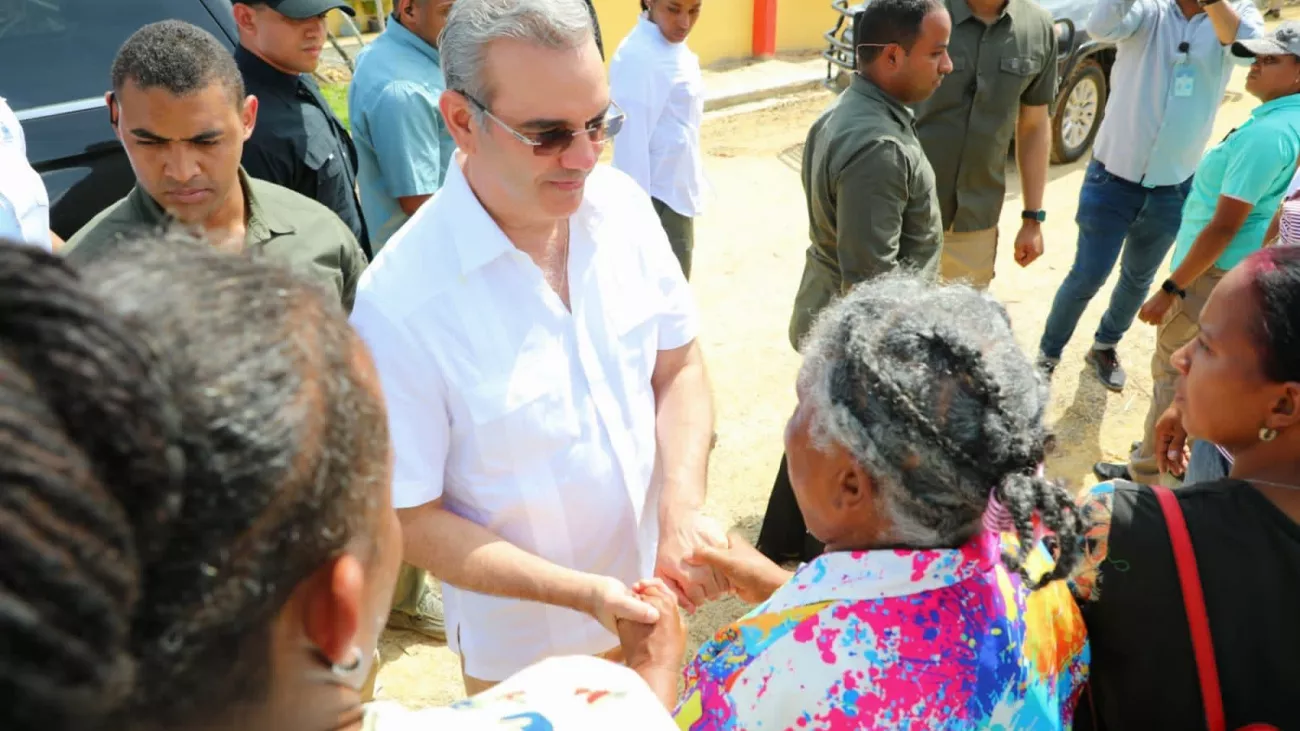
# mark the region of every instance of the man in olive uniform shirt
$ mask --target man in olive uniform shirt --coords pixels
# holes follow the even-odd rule
[[[174,222],[204,230],[214,244],[285,262],[310,279],[337,292],[346,309],[351,308],[357,282],[366,264],[363,252],[347,227],[320,204],[285,188],[247,177],[239,166],[242,148],[256,121],[257,99],[246,97],[239,70],[220,42],[206,31],[179,21],[164,21],[146,26],[127,39],[112,65],[112,90],[107,96],[110,118],[135,172],[137,184],[128,196],[91,220],[62,249],[73,264],[84,263],[110,250],[118,238]]]
[[[832,300],[860,282],[904,266],[931,274],[937,271],[942,232],[933,171],[916,136],[914,115],[907,105],[921,102],[935,91],[952,67],[946,51],[950,28],[949,14],[937,0],[888,0],[870,3],[854,19],[858,68],[848,88],[812,126],[805,145],[802,173],[812,239],[790,326],[789,339],[796,348],[817,314]]]
[[[790,323],[789,338],[796,349],[821,310],[860,282],[903,268],[936,277],[942,241],[942,229],[933,171],[916,136],[914,115],[907,105],[921,102],[935,91],[952,67],[947,52],[951,24],[948,12],[938,0],[872,0],[853,20],[858,65],[849,87],[812,126],[805,147],[802,172],[812,240]],[[822,550],[808,535],[794,498],[783,457],[758,540],[758,549],[774,561],[809,560]]]
[[[351,230],[368,256],[372,252],[356,188],[358,157],[350,135],[326,101],[311,74],[316,70],[327,38],[325,15],[334,8],[351,15],[355,12],[345,0],[237,0],[231,5],[240,36],[235,58],[248,92],[259,99],[258,123],[243,151],[243,167],[253,177],[281,185],[316,201],[335,212]]]
[[[1024,267],[1042,255],[1042,204],[1052,141],[1049,108],[1057,90],[1056,39],[1051,15],[1033,0],[945,0],[954,23],[949,48],[953,69],[933,96],[916,106],[918,135],[934,170],[945,235],[939,276],[946,281],[962,280],[983,289],[992,282],[998,239],[998,223],[1005,195],[1006,156],[1014,134],[1022,191],[1022,224],[1015,241],[1015,260]]]

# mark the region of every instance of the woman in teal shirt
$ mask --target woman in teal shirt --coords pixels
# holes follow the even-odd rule
[[[1131,456],[1128,465],[1099,464],[1095,470],[1102,479],[1131,479],[1146,483],[1158,482],[1162,475],[1155,455],[1167,451],[1169,445],[1156,443],[1157,424],[1172,402],[1177,372],[1170,362],[1171,355],[1197,336],[1200,311],[1214,286],[1232,267],[1263,246],[1265,233],[1294,173],[1300,149],[1300,23],[1287,22],[1265,37],[1235,42],[1230,50],[1235,56],[1253,60],[1246,82],[1246,90],[1261,101],[1249,119],[1206,152],[1195,172],[1175,242],[1171,275],[1139,311],[1141,321],[1158,326],[1157,344],[1152,363],[1154,390],[1141,447]]]

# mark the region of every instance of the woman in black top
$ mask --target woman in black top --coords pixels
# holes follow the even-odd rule
[[[1269,723],[1283,729],[1300,729],[1300,500],[1300,248],[1276,247],[1259,251],[1229,273],[1215,289],[1201,313],[1199,336],[1172,357],[1181,374],[1174,403],[1156,431],[1162,460],[1180,460],[1186,435],[1223,445],[1235,457],[1230,477],[1181,489],[1176,494],[1188,526],[1202,582],[1229,730],[1250,723]],[[1206,725],[1190,637],[1168,532],[1153,490],[1133,483],[1103,483],[1087,494],[1087,508],[1097,526],[1089,537],[1090,565],[1074,581],[1088,627],[1093,655],[1091,709],[1083,702],[1075,727],[1081,729],[1204,729]]]

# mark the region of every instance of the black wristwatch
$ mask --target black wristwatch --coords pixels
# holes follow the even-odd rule
[[[1161,286],[1162,291],[1177,296],[1181,299],[1185,299],[1187,295],[1186,291],[1178,287],[1176,283],[1171,279],[1166,279]]]
[[[1024,210],[1021,215],[1022,219],[1041,223],[1045,221],[1046,217],[1046,211],[1039,209],[1041,210]]]

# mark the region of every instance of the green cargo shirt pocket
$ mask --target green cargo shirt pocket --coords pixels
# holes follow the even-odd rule
[[[1024,92],[1037,78],[1044,68],[1044,60],[1040,57],[1032,55],[1025,56],[1009,56],[1001,59],[999,65],[999,98],[1009,103],[1018,103],[1021,96]]]

